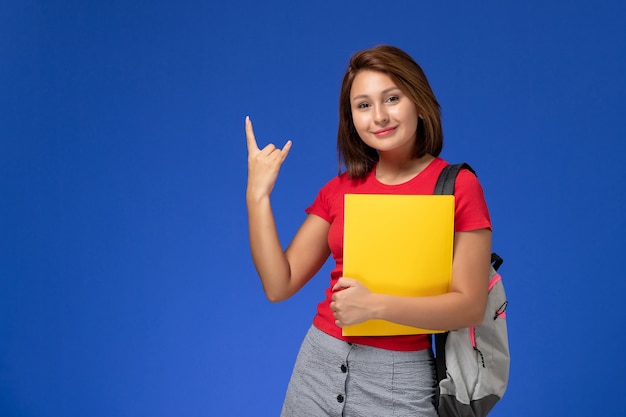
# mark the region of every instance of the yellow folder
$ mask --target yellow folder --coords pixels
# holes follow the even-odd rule
[[[371,292],[405,296],[427,296],[443,294],[449,291],[451,279],[454,230],[454,195],[397,195],[345,194],[343,276],[361,281]],[[438,331],[405,326],[382,320],[371,320],[356,325],[344,327],[342,333],[346,336],[379,336],[433,333]]]

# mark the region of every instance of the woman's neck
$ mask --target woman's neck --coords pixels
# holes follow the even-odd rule
[[[381,157],[376,166],[376,170],[375,174],[378,181],[384,184],[393,185],[404,183],[412,179],[425,169],[435,158],[431,154],[427,154],[422,157],[402,160],[395,160]]]

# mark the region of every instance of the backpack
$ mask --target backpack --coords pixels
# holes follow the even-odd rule
[[[484,417],[502,397],[508,384],[510,360],[506,319],[507,300],[500,275],[497,271],[503,261],[497,254],[493,253],[491,257],[491,269],[489,279],[489,291],[484,320],[479,326],[455,330],[435,335],[435,362],[438,384],[437,406],[440,417]],[[461,169],[467,169],[476,174],[468,164],[447,165],[440,175],[436,185],[434,194],[453,195],[456,176]]]

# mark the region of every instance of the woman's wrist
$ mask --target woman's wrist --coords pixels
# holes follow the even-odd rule
[[[253,204],[255,205],[260,203],[264,201],[265,200],[269,201],[269,195],[265,193],[254,190],[255,189],[248,188],[246,191],[246,201],[248,205]]]
[[[389,296],[385,294],[372,293],[371,295],[370,312],[372,317],[369,319],[374,319],[385,320],[386,314],[385,314],[387,307],[386,307],[389,300]]]

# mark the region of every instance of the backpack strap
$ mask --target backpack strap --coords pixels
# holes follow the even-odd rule
[[[444,168],[440,174],[434,190],[434,195],[454,195],[454,191],[455,181],[458,174],[461,169],[466,169],[476,175],[475,171],[466,163],[461,163],[459,164],[449,165]]]
[[[497,271],[502,264],[503,263],[503,259],[497,254],[496,253],[492,253],[491,256],[491,262],[494,269],[495,270]]]
[[[455,181],[458,174],[461,169],[467,169],[476,175],[475,171],[466,163],[461,163],[457,164],[448,165],[443,169],[438,178],[433,194],[436,195],[454,195]],[[434,335],[435,353],[435,364],[437,379],[437,383],[446,378],[445,348],[448,332],[438,333]]]
[[[446,378],[446,373],[447,369],[445,361],[445,348],[448,331],[443,333],[438,333],[434,334],[435,354],[435,367],[437,380],[437,384]],[[439,396],[439,392],[437,392],[437,397]],[[438,391],[440,386],[437,386]]]

